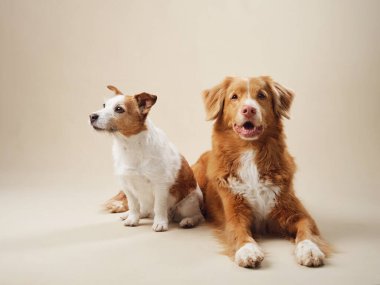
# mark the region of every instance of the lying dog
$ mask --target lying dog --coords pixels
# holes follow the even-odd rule
[[[95,130],[106,131],[112,134],[114,138],[113,153],[116,174],[126,195],[120,193],[111,201],[117,204],[117,212],[127,209],[126,205],[127,201],[129,210],[123,217],[126,226],[137,226],[140,219],[154,215],[153,230],[158,232],[168,230],[169,219],[179,222],[180,226],[186,228],[195,226],[202,221],[203,217],[200,210],[203,198],[192,171],[188,163],[160,129],[156,128],[147,116],[151,108],[155,104],[157,96],[144,93],[133,96],[124,96],[116,87],[107,86],[117,95],[106,101],[102,109],[90,115],[90,122]]]
[[[282,117],[288,118],[288,113],[293,97],[293,92],[273,81],[270,77],[244,78],[227,77],[224,81],[211,89],[204,92],[203,96],[208,120],[215,120],[212,138],[212,150],[204,153],[192,168],[204,195],[205,203],[206,217],[221,229],[223,239],[229,252],[239,266],[253,268],[259,266],[264,257],[264,253],[253,238],[252,234],[269,232],[295,238],[296,245],[295,254],[299,264],[312,267],[322,265],[328,250],[327,244],[321,238],[316,224],[295,195],[293,188],[293,177],[295,170],[295,164],[287,149],[283,130]]]

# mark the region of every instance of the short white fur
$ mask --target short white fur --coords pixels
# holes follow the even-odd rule
[[[114,112],[114,108],[118,105],[119,105],[125,108],[124,103],[124,98],[126,98],[122,95],[117,95],[107,100],[104,108],[97,111],[96,114],[99,116],[94,125],[102,129],[106,129],[109,122],[111,118],[118,116],[118,114]]]
[[[177,203],[175,197],[171,195],[170,190],[176,181],[181,165],[182,158],[177,149],[169,140],[162,130],[154,126],[154,125],[148,117],[145,122],[146,126],[146,130],[134,135],[127,137],[117,131],[112,132],[114,138],[113,147],[114,169],[123,190],[127,194],[129,211],[124,214],[121,218],[125,221],[125,226],[134,226],[138,225],[140,218],[154,216],[153,230],[158,231],[167,231],[170,216],[172,220],[180,222],[180,227],[191,227],[196,225],[204,219],[200,210],[203,199],[202,192],[198,186],[186,197]],[[95,113],[99,116],[94,125],[99,128],[106,129],[111,119],[120,116],[114,110],[117,105],[126,108],[124,104],[125,98],[122,94],[113,97],[106,101],[104,108]]]
[[[246,243],[236,251],[235,256],[235,261],[239,266],[246,267],[257,267],[261,262],[264,258],[264,254],[260,247],[255,243]]]
[[[199,223],[203,219],[200,209],[202,198],[202,194],[199,187],[176,205],[175,199],[169,193],[171,186],[175,183],[178,172],[181,166],[181,157],[175,146],[169,141],[163,131],[155,127],[148,117],[146,121],[147,130],[141,132],[128,138],[118,133],[114,137],[113,152],[115,171],[127,196],[128,200],[129,212],[123,217],[126,226],[133,226],[137,225],[140,218],[150,216],[154,216],[153,230],[158,231],[165,231],[168,229],[169,215],[174,216],[179,216],[180,226],[193,226]]]
[[[306,239],[297,243],[295,251],[296,258],[298,263],[302,265],[309,266],[319,266],[323,264],[324,262],[325,255],[323,253],[319,248],[313,241]]]

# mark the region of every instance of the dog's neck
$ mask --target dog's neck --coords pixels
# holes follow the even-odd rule
[[[156,129],[152,121],[148,118],[147,117],[145,123],[146,129],[136,134],[130,136],[126,136],[119,132],[115,132],[114,135],[114,139],[117,143],[121,144],[126,147],[126,150],[132,148],[130,147],[139,146],[143,146],[147,144],[152,141],[149,139],[156,131]]]

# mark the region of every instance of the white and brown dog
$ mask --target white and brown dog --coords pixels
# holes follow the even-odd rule
[[[108,207],[114,212],[121,212],[129,209],[122,217],[126,226],[137,226],[140,218],[154,216],[153,230],[158,232],[168,230],[169,220],[178,221],[181,227],[187,228],[195,226],[203,220],[201,209],[203,198],[191,168],[184,157],[180,155],[176,148],[168,139],[163,131],[154,126],[151,120],[147,117],[151,107],[156,103],[157,96],[144,93],[133,96],[124,96],[116,87],[108,86],[116,95],[105,102],[102,109],[90,115],[90,122],[95,130],[106,131],[112,134],[114,138],[113,151],[114,164],[117,177],[126,196],[121,192],[109,202]]]
[[[295,195],[293,187],[293,178],[295,171],[295,164],[286,147],[282,118],[287,117],[294,93],[268,77],[246,78],[228,77],[218,85],[204,92],[203,96],[208,120],[215,120],[212,138],[212,150],[204,153],[192,168],[204,195],[206,218],[212,222],[219,228],[229,253],[238,265],[251,268],[259,266],[264,257],[264,253],[254,239],[254,235],[267,232],[277,234],[295,239],[296,244],[295,255],[299,264],[312,267],[322,265],[329,246],[322,240],[315,222]]]

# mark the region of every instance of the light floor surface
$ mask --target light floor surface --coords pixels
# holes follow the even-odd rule
[[[238,284],[319,284],[380,284],[380,264],[379,260],[380,244],[378,229],[378,212],[375,201],[354,212],[355,200],[353,196],[351,205],[339,205],[339,211],[328,201],[320,203],[308,201],[307,205],[316,219],[324,236],[335,248],[335,252],[323,268],[306,268],[296,264],[293,252],[294,247],[289,241],[273,238],[261,238],[259,242],[266,254],[261,268],[252,270],[240,268],[220,253],[221,249],[210,228],[205,224],[193,229],[181,229],[175,224],[171,224],[168,232],[156,233],[151,230],[151,220],[143,220],[140,226],[132,228],[124,227],[119,218],[120,214],[109,214],[101,211],[101,203],[117,191],[105,183],[95,183],[91,177],[76,177],[68,175],[24,176],[19,177],[9,174],[1,178],[0,203],[0,285],[20,284],[35,285],[54,284]]]

